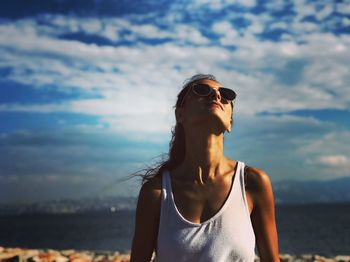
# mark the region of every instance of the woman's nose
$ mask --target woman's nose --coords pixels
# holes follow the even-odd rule
[[[217,101],[221,101],[221,95],[218,89],[212,89],[212,98],[216,100]]]

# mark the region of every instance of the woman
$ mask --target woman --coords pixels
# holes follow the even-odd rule
[[[229,159],[223,153],[224,132],[231,132],[233,109],[236,94],[233,90],[225,88],[211,75],[194,75],[186,82],[178,97],[175,107],[176,124],[169,150],[169,159],[146,173],[137,203],[135,230],[131,253],[131,262],[150,261],[154,250],[156,254],[156,261],[254,261],[254,250],[256,242],[261,261],[279,261],[278,246],[278,239],[275,221],[274,199],[271,185],[268,175],[258,168],[246,166],[243,162]]]

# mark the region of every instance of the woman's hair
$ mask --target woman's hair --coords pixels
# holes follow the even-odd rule
[[[172,129],[172,136],[169,145],[169,153],[167,154],[167,158],[165,161],[164,159],[159,162],[154,167],[150,167],[142,170],[143,174],[139,174],[142,178],[142,183],[146,182],[153,177],[160,175],[165,170],[172,170],[183,162],[186,153],[185,146],[185,134],[184,129],[181,123],[176,122],[175,126]],[[217,81],[214,75],[208,74],[196,74],[184,82],[182,89],[178,94],[176,103],[174,107],[175,109],[180,107],[190,87],[195,83],[204,80],[210,80]]]

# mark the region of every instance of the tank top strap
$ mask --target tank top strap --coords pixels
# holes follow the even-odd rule
[[[170,189],[171,191],[170,178],[170,174],[168,170],[166,170],[163,172],[162,179],[162,190],[166,191],[166,192],[168,196],[171,192]]]
[[[241,162],[241,168],[239,174],[239,184],[240,188],[241,196],[242,201],[245,208],[245,212],[248,216],[248,217],[250,220],[249,207],[247,199],[246,192],[245,186],[246,188],[246,183],[245,178],[246,178],[245,174],[246,170],[246,164],[243,162]]]
[[[169,215],[171,215],[169,213],[171,209],[170,207],[171,204],[169,200],[171,200],[169,198],[171,197],[170,184],[170,175],[168,170],[164,170],[162,174],[162,182],[161,201],[161,211],[160,218],[161,224],[163,220],[167,220]]]

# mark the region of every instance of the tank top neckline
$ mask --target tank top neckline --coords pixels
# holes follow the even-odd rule
[[[235,172],[231,186],[228,194],[224,202],[219,210],[210,218],[200,223],[197,223],[190,221],[183,216],[179,211],[176,205],[172,189],[170,174],[171,173],[167,170],[166,174],[165,172],[168,187],[169,191],[171,197],[170,198],[171,203],[174,208],[175,212],[180,219],[180,220],[189,225],[199,227],[209,223],[213,221],[221,215],[229,204],[231,196],[233,195],[233,189],[235,184],[236,178],[238,175],[238,171],[240,168],[240,161],[237,161]]]

